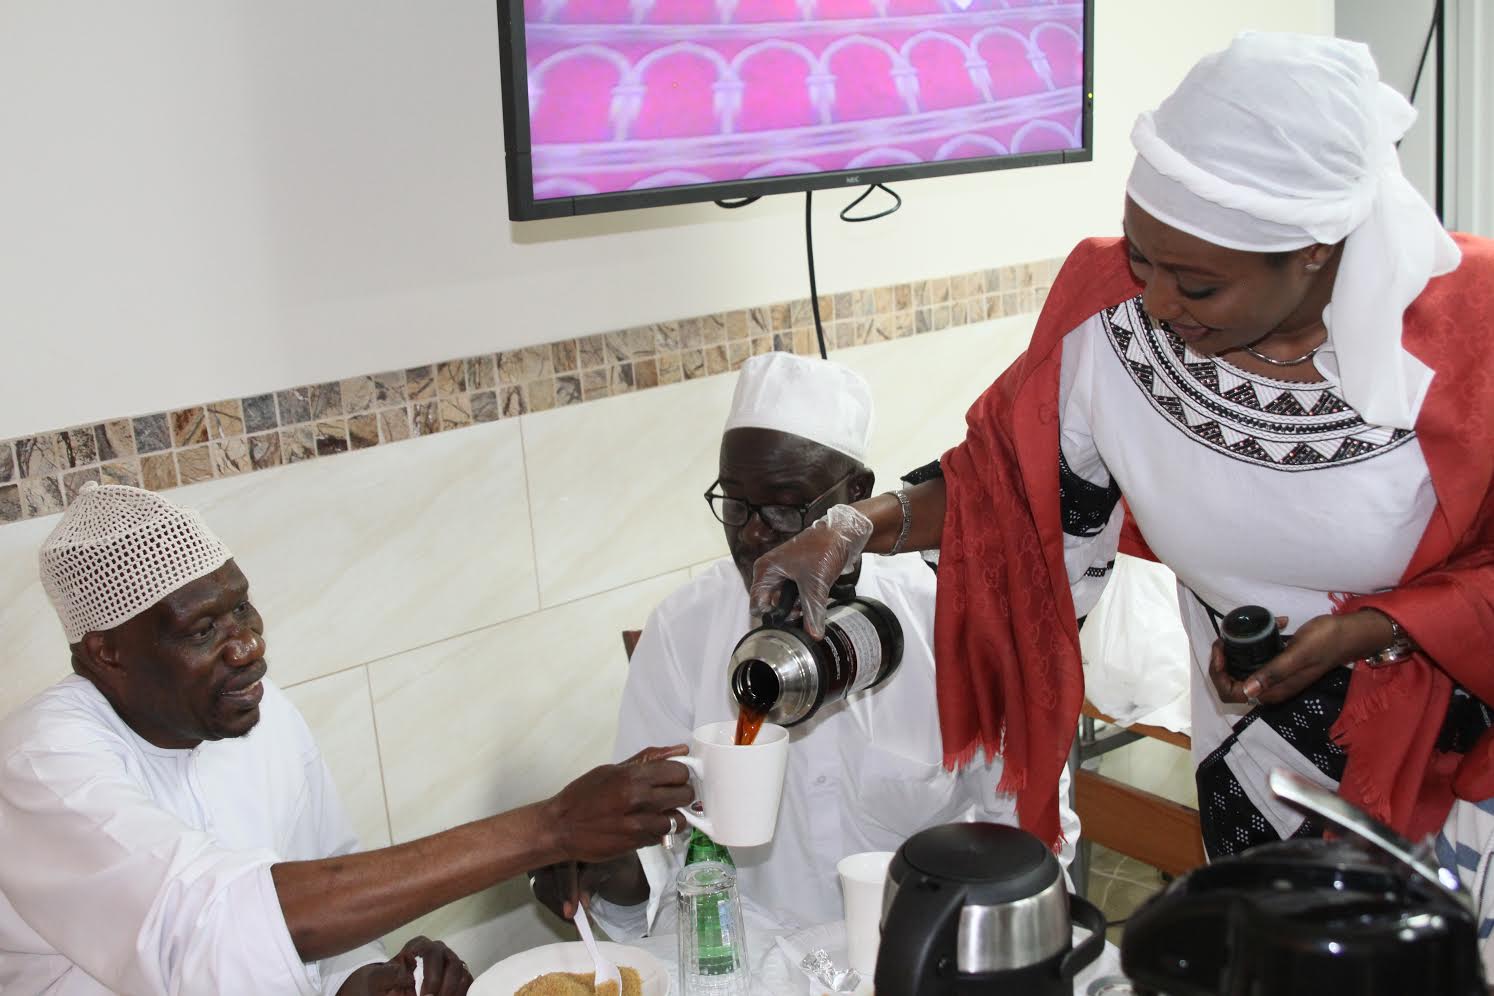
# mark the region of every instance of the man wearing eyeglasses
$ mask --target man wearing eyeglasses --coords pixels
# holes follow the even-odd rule
[[[738,640],[759,622],[749,614],[747,592],[756,558],[791,538],[834,505],[871,496],[875,477],[865,463],[872,420],[871,392],[862,377],[838,364],[779,352],[750,358],[742,369],[720,446],[719,475],[704,497],[723,528],[730,557],[716,563],[665,599],[650,616],[634,653],[622,700],[615,752],[621,758],[652,742],[687,742],[693,729],[706,723],[736,719],[736,707],[728,688],[728,662]],[[966,818],[1016,824],[1014,798],[996,793],[1002,763],[973,764],[956,775],[943,769],[936,707],[932,643],[936,578],[916,554],[863,557],[847,575],[859,594],[882,602],[898,616],[906,640],[900,669],[879,687],[823,710],[790,731],[791,745],[777,829],[768,845],[731,850],[749,922],[791,930],[842,919],[842,906],[835,865],[843,856],[862,851],[895,850],[907,836],[925,827]],[[617,940],[674,930],[673,881],[685,848],[652,847],[612,863],[548,868],[534,877],[536,895],[565,916],[580,896],[590,896],[592,911]],[[1063,824],[1070,843],[1077,838],[1078,821],[1066,807]]]

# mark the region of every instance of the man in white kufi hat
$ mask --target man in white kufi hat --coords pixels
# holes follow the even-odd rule
[[[423,974],[423,992],[465,993],[473,975],[445,944],[415,937],[391,960],[376,940],[431,910],[543,861],[624,853],[669,829],[666,812],[691,800],[683,766],[661,759],[598,768],[545,802],[391,848],[361,853],[326,766],[302,716],[266,676],[264,627],[239,566],[198,514],[150,492],[128,487],[87,485],[40,548],[40,576],[62,623],[74,672],[0,723],[0,991],[68,996],[215,994],[219,996],[357,996],[404,992]]]
[[[874,408],[864,378],[838,363],[775,352],[748,358],[741,370],[721,440],[718,473],[704,497],[723,528],[729,557],[716,562],[663,600],[647,619],[629,665],[614,756],[626,756],[644,743],[682,740],[701,724],[736,720],[737,710],[728,688],[728,663],[737,641],[759,622],[749,610],[747,593],[755,560],[821,518],[835,505],[871,496],[875,477],[867,465]],[[934,574],[916,554],[862,559],[848,568],[857,593],[888,605],[900,621],[906,643],[900,669],[887,681],[790,729],[791,743],[777,831],[769,844],[732,851],[744,904],[754,925],[792,929],[841,919],[843,909],[835,863],[850,853],[896,849],[907,836],[930,825],[967,818],[1014,823],[1012,798],[995,790],[1001,775],[1001,759],[953,774],[940,767],[932,647]],[[648,847],[635,859],[585,867],[579,883],[609,931],[619,940],[671,929],[673,879],[684,856],[683,833],[678,847]],[[564,910],[566,885],[557,869],[547,869],[535,878],[536,893],[556,910]],[[1077,834],[1077,821],[1067,812],[1068,858]]]

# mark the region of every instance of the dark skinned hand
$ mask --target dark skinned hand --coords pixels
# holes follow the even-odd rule
[[[629,853],[610,861],[594,863],[563,862],[538,869],[531,873],[533,894],[541,904],[563,919],[571,919],[575,914],[578,902],[590,908],[591,898],[601,892],[612,878],[626,867],[637,860],[633,853]]]
[[[647,748],[622,763],[597,767],[576,779],[543,804],[548,824],[554,828],[562,851],[572,860],[598,864],[659,841],[671,828],[670,814],[694,801],[687,767],[668,759],[689,753],[685,744],[664,748]]]
[[[393,959],[378,965],[366,966],[353,974],[339,990],[339,996],[465,996],[474,980],[463,961],[444,943],[418,936],[409,940]],[[417,958],[422,959],[423,979],[420,990],[416,993],[414,973]]]
[[[1244,703],[1254,699],[1262,704],[1276,704],[1290,700],[1333,669],[1378,653],[1392,642],[1393,634],[1388,618],[1375,610],[1367,609],[1341,615],[1324,615],[1309,620],[1288,638],[1284,651],[1257,670],[1245,681],[1236,681],[1226,671],[1222,642],[1216,639],[1211,652],[1210,675],[1222,702]],[[1284,629],[1289,621],[1286,617],[1277,617],[1278,626]]]

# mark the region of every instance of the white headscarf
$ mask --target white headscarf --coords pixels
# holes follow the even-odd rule
[[[1138,205],[1163,223],[1225,248],[1272,253],[1345,240],[1330,306],[1323,315],[1330,335],[1314,362],[1369,424],[1412,429],[1434,373],[1401,345],[1403,313],[1431,278],[1456,269],[1462,255],[1432,211],[1403,175],[1395,146],[1417,117],[1407,100],[1383,83],[1367,46],[1326,37],[1252,32],[1238,36],[1228,49],[1203,58],[1161,107],[1140,116],[1131,134],[1138,156],[1128,183],[1128,194]]]

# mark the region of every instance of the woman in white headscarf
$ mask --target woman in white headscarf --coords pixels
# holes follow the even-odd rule
[[[785,576],[798,582],[811,626],[818,626],[818,601],[843,564],[862,550],[941,548],[937,627],[941,728],[949,764],[1001,751],[1024,827],[1057,840],[1057,784],[1084,691],[1075,623],[1096,602],[1118,545],[1129,539],[1175,570],[1193,658],[1192,732],[1206,847],[1214,857],[1273,839],[1321,832],[1264,789],[1270,767],[1289,765],[1414,837],[1440,831],[1440,853],[1482,895],[1494,835],[1494,736],[1487,704],[1494,701],[1494,295],[1494,242],[1448,234],[1401,174],[1394,147],[1415,114],[1381,81],[1366,47],[1329,38],[1250,33],[1200,62],[1170,98],[1137,122],[1121,240],[1090,240],[1073,251],[1048,298],[1029,349],[970,410],[967,440],[942,458],[943,479],[833,510],[818,524],[758,563],[755,596],[764,603]],[[1220,615],[1252,603],[1284,618],[1289,647],[1243,683],[1226,674],[1215,628]]]

